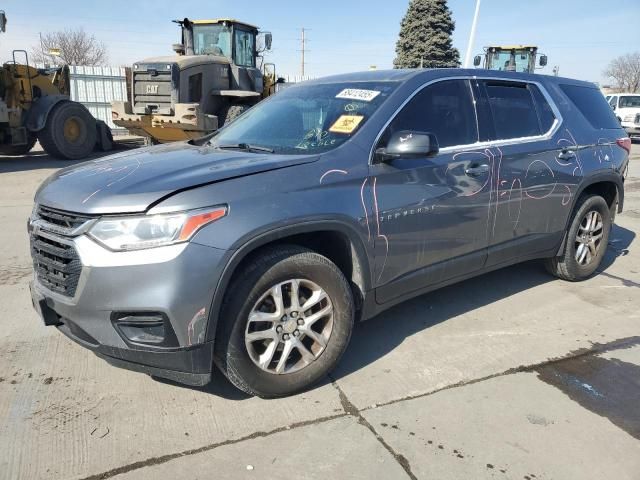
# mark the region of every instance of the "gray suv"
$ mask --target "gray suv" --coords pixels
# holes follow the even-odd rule
[[[284,396],[308,387],[333,369],[348,345],[354,322],[367,319],[397,303],[451,283],[526,260],[543,258],[550,273],[571,282],[592,276],[602,260],[615,213],[622,210],[630,141],[598,89],[593,84],[555,77],[462,69],[380,71],[336,76],[292,86],[261,103],[212,136],[187,143],[163,145],[118,154],[58,171],[39,187],[29,225],[35,275],[31,287],[34,305],[46,325],[51,325],[112,364],[194,386],[210,382],[214,364],[242,391],[266,397]]]

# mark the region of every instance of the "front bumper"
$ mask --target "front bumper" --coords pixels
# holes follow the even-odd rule
[[[203,385],[210,380],[212,368],[213,344],[205,341],[210,309],[216,285],[223,266],[225,251],[193,243],[189,243],[132,252],[109,252],[85,235],[74,238],[59,239],[73,244],[83,265],[74,297],[65,296],[49,289],[41,283],[36,275],[31,284],[32,298],[34,305],[46,324],[56,326],[61,332],[114,365],[193,385]],[[160,342],[147,343],[144,337],[134,337],[123,326],[123,320],[157,318],[162,319]]]

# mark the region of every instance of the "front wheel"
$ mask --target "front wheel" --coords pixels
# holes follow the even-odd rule
[[[598,195],[589,195],[581,198],[576,205],[570,226],[568,230],[564,250],[560,256],[546,260],[546,268],[552,274],[562,279],[570,281],[578,281],[586,279],[594,273],[599,266],[605,253],[612,224],[612,217],[611,210],[604,198]]]
[[[35,144],[37,140],[36,135],[29,133],[27,143],[23,145],[4,145],[0,146],[0,155],[15,156],[20,156],[29,153]]]
[[[354,306],[350,285],[337,266],[325,257],[307,249],[295,246],[280,246],[267,249],[249,265],[229,287],[220,316],[220,325],[216,333],[215,356],[218,367],[236,387],[250,394],[265,397],[281,397],[304,390],[322,378],[336,366],[350,339],[354,318]]]

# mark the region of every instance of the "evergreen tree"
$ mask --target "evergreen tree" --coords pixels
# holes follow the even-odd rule
[[[429,68],[459,67],[459,51],[452,46],[452,34],[456,25],[451,18],[451,12],[448,7],[446,0],[410,0],[407,12],[401,23],[399,38],[396,45],[396,52],[397,56],[394,62],[394,68],[417,68],[421,66]]]

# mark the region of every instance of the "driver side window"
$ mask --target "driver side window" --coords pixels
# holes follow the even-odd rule
[[[393,133],[402,130],[409,130],[435,134],[440,148],[451,146],[466,145],[478,142],[479,136],[475,109],[470,85],[467,80],[447,80],[437,82],[423,89],[410,101],[394,119],[385,132],[381,140],[380,146],[385,146]]]

